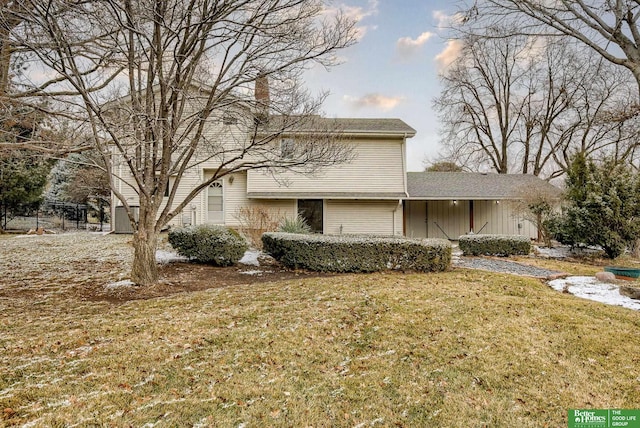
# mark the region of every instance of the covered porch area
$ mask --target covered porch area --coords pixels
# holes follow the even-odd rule
[[[537,228],[531,222],[515,213],[509,201],[493,200],[466,200],[448,199],[446,200],[406,200],[404,209],[405,215],[405,233],[406,237],[423,238],[440,238],[452,240],[457,240],[459,236],[470,233],[481,234],[507,234],[528,236],[534,239],[537,237]]]
[[[533,175],[454,172],[408,172],[407,189],[408,197],[404,202],[404,232],[407,237],[424,238],[442,238],[456,241],[459,236],[470,233],[479,234],[498,234],[521,235],[537,240],[538,230],[534,223],[528,219],[528,215],[517,209],[515,202],[541,192],[553,198],[559,197],[561,191],[547,182]]]

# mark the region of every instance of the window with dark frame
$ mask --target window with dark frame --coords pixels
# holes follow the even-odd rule
[[[298,215],[304,219],[314,233],[323,233],[323,199],[307,199],[305,200],[298,200]]]
[[[293,139],[285,138],[280,141],[280,155],[282,159],[292,159],[293,157],[295,148]]]

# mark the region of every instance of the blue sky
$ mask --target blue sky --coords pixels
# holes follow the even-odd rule
[[[355,45],[340,52],[343,63],[327,71],[319,67],[310,70],[306,78],[308,87],[314,92],[325,90],[331,92],[322,109],[327,117],[400,118],[417,130],[417,135],[408,140],[407,154],[409,171],[422,170],[425,156],[434,157],[438,151],[438,125],[436,116],[431,107],[432,101],[439,93],[438,73],[449,57],[455,55],[456,45],[446,41],[444,28],[447,19],[456,12],[456,2],[440,0],[337,0],[334,5],[341,8],[358,21],[360,41]]]

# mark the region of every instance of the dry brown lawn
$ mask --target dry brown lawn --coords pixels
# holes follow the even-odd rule
[[[0,237],[0,426],[260,427],[264,426],[361,427],[379,426],[478,427],[566,427],[568,408],[640,408],[640,312],[587,301],[554,291],[539,280],[460,269],[437,274],[386,273],[314,277],[295,271],[271,279],[222,271],[221,278],[248,278],[221,286],[215,271],[164,269],[165,288],[132,300],[133,294],[111,296],[104,285],[127,276],[130,249],[125,238],[116,236],[72,235],[40,238]],[[202,291],[202,271],[210,277],[209,288]],[[190,289],[190,271],[201,285]]]

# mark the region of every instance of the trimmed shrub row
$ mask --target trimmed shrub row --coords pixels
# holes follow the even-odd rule
[[[443,271],[450,267],[451,260],[451,245],[447,240],[437,239],[422,240],[394,237],[380,237],[349,235],[306,235],[277,232],[263,234],[262,238],[264,250],[287,267],[305,269],[324,272],[371,272],[391,269],[423,271]]]
[[[210,264],[217,266],[229,266],[238,262],[243,256],[248,247],[246,241],[234,231],[221,226],[209,225],[199,225],[176,229],[169,231],[168,240],[172,247],[181,255],[198,262]]]
[[[475,256],[480,255],[506,256],[515,255],[526,255],[530,253],[531,249],[531,243],[529,238],[525,236],[515,235],[506,235],[485,234],[481,235],[464,235],[459,237],[459,246],[464,255],[471,255]]]

